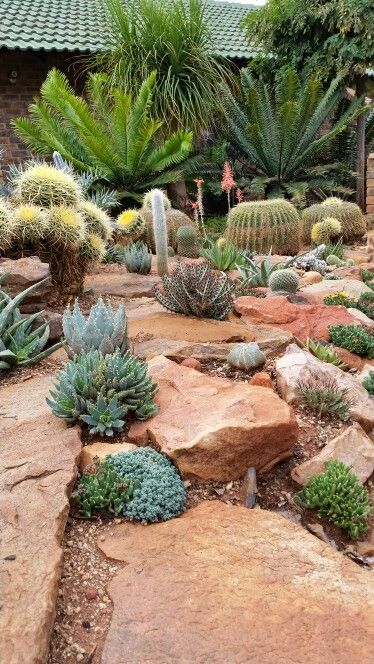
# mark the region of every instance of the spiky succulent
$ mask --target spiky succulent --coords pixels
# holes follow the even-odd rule
[[[303,211],[302,216],[303,233],[306,241],[310,238],[311,231],[314,224],[321,222],[327,217],[336,219],[341,225],[341,231],[344,240],[349,240],[355,237],[362,236],[366,231],[366,226],[365,219],[360,209],[356,204],[332,197],[320,203],[313,205]]]
[[[334,416],[345,422],[349,419],[350,415],[349,409],[352,404],[352,399],[350,398],[348,390],[339,388],[335,380],[332,378],[310,374],[303,380],[299,382],[297,386],[299,395],[303,398],[310,409],[316,412],[319,416],[326,415]]]
[[[81,201],[79,208],[79,212],[81,213],[86,229],[87,234],[97,236],[107,243],[110,239],[112,235],[112,225],[109,216],[101,209],[96,205],[90,201]]]
[[[257,260],[244,255],[244,260],[242,265],[238,265],[239,273],[243,280],[242,286],[251,288],[262,287],[267,287],[269,284],[269,280],[272,273],[278,270],[279,266],[275,264],[272,264],[271,258],[272,254],[271,248],[265,259]],[[283,265],[288,265],[292,262],[291,260]]]
[[[146,223],[141,211],[137,209],[128,209],[124,211],[117,217],[115,230],[117,235],[126,237],[134,241],[141,237],[145,230]]]
[[[107,460],[101,463],[98,459],[88,470],[83,473],[78,483],[77,489],[73,492],[72,496],[77,504],[80,513],[87,517],[91,517],[94,510],[103,510],[118,515],[122,512],[125,505],[132,499],[135,487],[137,482],[123,477],[116,470]]]
[[[4,199],[0,198],[0,253],[5,253],[9,248],[11,244],[15,234],[12,211],[10,205]]]
[[[208,263],[191,264],[178,262],[177,267],[170,276],[164,276],[162,288],[156,287],[155,296],[162,306],[173,312],[183,314],[222,320],[226,318],[233,307],[233,299],[232,295],[235,290],[235,284],[224,275],[212,271]]]
[[[115,263],[115,262],[124,264],[125,260],[125,255],[127,247],[123,245],[119,244],[109,245],[106,248],[106,252],[103,258],[103,262],[108,263]]]
[[[329,344],[321,342],[314,341],[308,337],[305,344],[306,345],[302,344],[309,352],[323,362],[331,364],[338,367],[343,370],[348,368],[340,358],[334,347]]]
[[[300,256],[295,259],[294,266],[299,269],[302,269],[306,271],[314,271],[318,272],[323,275],[326,272],[327,264],[323,257],[327,245],[323,244],[317,247],[309,252]]]
[[[239,249],[250,251],[255,251],[260,254],[267,253],[271,247],[275,253],[286,255],[296,254],[300,248],[300,236],[301,228],[299,215],[295,207],[285,199],[270,199],[265,201],[244,202],[234,207],[229,213],[225,235],[228,241]]]
[[[259,347],[257,343],[251,342],[249,343],[242,343],[235,346],[228,354],[227,361],[230,366],[244,371],[248,371],[263,365],[266,361],[266,357]]]
[[[80,247],[80,253],[83,259],[87,264],[94,263],[99,263],[104,259],[106,251],[106,246],[104,241],[99,235],[90,234],[85,237]]]
[[[20,171],[15,182],[16,187],[15,192],[16,197],[23,203],[31,203],[37,206],[45,207],[56,206],[69,206],[74,207],[78,206],[81,198],[81,191],[75,179],[71,173],[56,168],[44,163],[30,165],[25,171]]]
[[[296,292],[299,286],[299,279],[297,275],[293,270],[289,269],[279,269],[271,273],[269,280],[269,286],[272,291],[284,291],[292,293]]]
[[[365,328],[360,325],[351,324],[347,325],[341,324],[329,326],[328,330],[329,334],[329,339],[332,343],[360,356],[368,357],[370,359],[374,359],[374,333]]]
[[[168,520],[179,516],[186,508],[186,492],[182,481],[177,470],[170,460],[163,455],[150,448],[144,448],[129,452],[110,455],[106,460],[123,478],[130,477],[136,482],[133,493],[133,499],[124,505],[123,511],[124,515],[132,520],[148,523]]]
[[[0,370],[10,369],[17,366],[26,366],[35,364],[48,356],[63,345],[60,343],[56,344],[48,349],[44,350],[49,337],[49,326],[47,322],[41,324],[34,329],[32,327],[37,318],[41,317],[44,312],[37,312],[26,318],[20,312],[18,305],[30,294],[47,280],[34,284],[13,298],[1,289],[10,274],[5,272],[0,278]]]
[[[331,239],[339,235],[342,231],[342,227],[340,221],[334,217],[330,217],[326,216],[321,221],[314,224],[311,231],[311,239],[314,244],[318,245],[323,243],[328,244],[330,243]]]
[[[149,274],[151,270],[152,260],[152,256],[146,244],[142,242],[135,242],[137,243],[132,243],[124,247],[123,261],[126,266],[127,271],[131,273]]]
[[[363,380],[362,384],[369,393],[370,395],[374,396],[374,370],[370,370],[367,377]]]
[[[67,306],[63,316],[63,330],[70,357],[77,355],[82,351],[98,350],[104,355],[110,354],[118,349],[121,353],[125,353],[128,347],[127,326],[127,320],[124,305],[120,304],[115,312],[110,304],[106,305],[100,297],[95,305],[93,305],[87,318],[82,313],[77,299],[72,310]]]
[[[316,509],[319,516],[328,518],[331,522],[347,531],[351,538],[356,539],[368,529],[366,522],[372,510],[370,499],[367,490],[348,466],[338,460],[330,460],[325,463],[325,471],[319,475],[312,476],[305,487],[295,497],[295,503],[305,509]]]
[[[68,207],[64,205],[50,207],[48,214],[48,233],[49,239],[52,244],[56,244],[60,246],[73,246],[77,247],[82,243],[85,238],[85,225],[81,214],[74,207]]]
[[[123,356],[120,351],[104,356],[99,350],[91,350],[87,352],[82,352],[66,364],[63,370],[56,372],[56,383],[50,393],[51,397],[47,402],[56,416],[64,419],[68,422],[82,421],[90,425],[89,433],[110,436],[116,431],[121,431],[124,425],[125,417],[130,414],[141,420],[147,419],[160,410],[152,401],[157,387],[147,375],[147,365],[131,355],[128,350]]]
[[[25,243],[39,241],[46,237],[49,228],[47,212],[40,207],[30,204],[24,204],[15,208],[13,214],[13,225],[16,237],[18,242]]]
[[[177,234],[177,252],[179,256],[190,258],[199,258],[199,251],[197,234],[194,228],[190,225],[178,227]]]
[[[203,247],[201,250],[201,254],[209,263],[213,269],[222,270],[224,271],[233,270],[244,264],[244,253],[226,241],[225,238],[220,238],[215,242],[209,242],[207,247]]]

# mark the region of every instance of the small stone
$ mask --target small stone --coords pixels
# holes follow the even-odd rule
[[[202,365],[200,361],[192,357],[191,357],[184,359],[181,363],[182,366],[189,367],[201,372],[202,370]]]
[[[88,601],[91,601],[97,598],[98,594],[96,590],[94,589],[89,589],[85,591],[85,596]],[[101,541],[103,541],[102,539]],[[105,538],[104,539],[105,541]]]
[[[15,554],[11,554],[9,555],[3,558],[5,559],[3,560],[12,561],[16,560],[16,556]]]
[[[81,624],[82,624],[82,627],[86,629],[90,629],[91,627],[91,623],[87,620],[83,620]]]
[[[252,385],[274,389],[274,387],[271,378],[268,373],[264,372],[259,372],[252,376],[249,381],[249,384]]]

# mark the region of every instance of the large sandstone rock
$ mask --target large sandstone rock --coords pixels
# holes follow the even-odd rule
[[[118,525],[113,530],[113,536],[97,543],[107,556],[126,563],[109,584],[108,591],[114,603],[113,616],[102,654],[101,664],[192,664],[362,664],[374,661],[374,576],[299,527],[280,516],[258,509],[250,510],[213,501],[204,503],[188,511],[180,518],[146,527],[132,524]]]
[[[332,280],[324,280],[318,283],[306,286],[301,289],[302,292],[322,300],[325,297],[338,291],[342,291],[346,293],[351,297],[359,298],[362,293],[369,292],[372,290],[360,280],[356,279],[343,279],[338,281]]]
[[[250,296],[239,297],[235,302],[235,310],[242,315],[242,320],[250,325],[257,324],[263,324],[272,325],[287,331],[296,337],[304,341],[309,337],[315,340],[322,339],[328,340],[328,326],[334,324],[346,324],[358,322],[346,310],[344,306],[331,306],[317,303],[311,304],[297,304],[289,301],[284,295],[261,299]]]
[[[183,475],[214,480],[231,480],[243,476],[250,465],[261,471],[269,469],[279,461],[290,456],[297,438],[298,430],[293,411],[273,390],[205,375],[193,369],[179,365],[161,356],[152,359],[149,363],[149,373],[159,385],[156,401],[160,407],[160,412],[145,422],[136,422],[131,425],[128,435],[130,441],[144,446],[149,439],[175,462]]]
[[[94,442],[83,447],[80,454],[79,465],[79,470],[82,472],[85,468],[93,463],[95,459],[99,459],[100,461],[104,461],[108,455],[132,451],[138,448],[133,444],[124,442],[118,443]]]
[[[300,348],[295,344],[291,344],[284,355],[276,361],[276,372],[278,388],[283,399],[291,404],[301,400],[298,390],[298,383],[313,375],[325,379],[333,379],[339,388],[349,390],[349,395],[353,402],[349,409],[351,417],[361,425],[365,431],[370,431],[374,426],[374,415],[373,400],[358,380],[351,374],[345,372],[331,364],[322,362],[307,351]]]
[[[54,417],[45,402],[45,397],[51,385],[51,379],[47,376],[38,376],[26,382],[11,385],[0,390],[0,503],[1,565],[0,581],[1,593],[0,629],[2,636],[1,650],[8,664],[46,664],[49,640],[54,620],[58,584],[62,561],[62,540],[69,507],[68,497],[76,475],[76,463],[81,446],[78,428],[67,428],[64,422]]]
[[[160,277],[154,274],[142,275],[135,273],[127,273],[126,268],[122,265],[117,265],[101,266],[99,270],[86,276],[85,281],[85,288],[93,290],[97,295],[108,296],[117,296],[126,299],[146,297],[152,297],[155,285],[161,281]]]
[[[21,311],[25,313],[29,313],[37,311],[44,308],[46,302],[53,292],[51,281],[49,278],[49,267],[47,263],[42,263],[38,257],[34,256],[30,257],[26,257],[15,260],[7,259],[0,259],[0,275],[7,272],[10,273],[5,284],[10,295],[13,296],[42,280],[48,278],[48,281],[43,284],[29,295],[23,302],[21,306]]]
[[[146,317],[137,318],[133,315],[129,320],[129,339],[149,337],[160,339],[165,339],[177,341],[197,342],[201,343],[208,342],[229,342],[252,341],[252,336],[248,331],[245,325],[237,319],[222,321],[217,320],[193,317],[170,313],[165,311],[150,315]]]
[[[339,460],[348,465],[361,482],[365,482],[374,471],[374,443],[365,433],[359,424],[355,423],[329,442],[316,456],[297,466],[291,472],[292,478],[300,484],[305,485],[311,476],[321,474],[325,469],[325,462],[329,460]]]

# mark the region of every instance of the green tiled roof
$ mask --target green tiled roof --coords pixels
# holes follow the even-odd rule
[[[0,47],[11,49],[80,52],[93,52],[108,48],[108,35],[101,0],[0,0]],[[253,53],[248,45],[240,22],[255,6],[207,0],[206,7],[209,23],[214,39],[216,53],[231,58],[249,58]]]

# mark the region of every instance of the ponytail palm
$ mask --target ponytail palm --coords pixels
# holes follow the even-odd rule
[[[80,171],[97,171],[119,191],[121,196],[139,199],[144,191],[180,180],[183,176],[183,167],[192,148],[192,132],[181,131],[172,133],[165,140],[159,131],[163,122],[151,116],[153,91],[157,75],[153,71],[141,85],[135,97],[116,88],[108,88],[107,79],[103,74],[91,74],[88,78],[85,98],[76,95],[65,76],[56,69],[51,69],[41,88],[41,98],[29,106],[30,118],[18,118],[13,123],[16,132],[32,151],[46,156],[57,150],[62,157]]]
[[[337,136],[349,126],[362,110],[362,99],[355,100],[335,122],[334,114],[342,97],[341,78],[335,78],[325,92],[319,79],[313,76],[302,83],[294,69],[290,68],[280,72],[273,88],[252,78],[248,70],[241,70],[241,97],[236,99],[227,87],[223,88],[227,135],[230,151],[245,178],[251,178],[250,191],[263,196],[273,196],[288,195],[295,203],[304,204],[309,191],[319,194],[332,191],[343,193],[338,176],[344,168],[343,164],[328,163],[326,156],[329,148]]]

